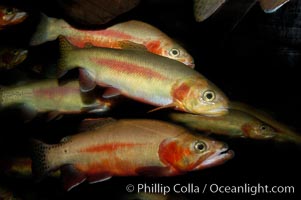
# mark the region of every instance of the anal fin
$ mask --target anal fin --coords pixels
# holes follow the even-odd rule
[[[92,175],[88,177],[88,181],[90,185],[91,184],[102,182],[110,179],[112,176],[108,174],[99,174],[95,175]]]
[[[61,168],[61,174],[64,187],[67,191],[69,191],[83,182],[87,179],[86,175],[75,168],[74,166],[70,165],[66,165],[62,167]]]
[[[80,87],[82,92],[88,92],[92,90],[96,87],[95,76],[94,74],[93,76],[93,73],[83,68],[80,68],[79,71],[79,77]]]
[[[121,95],[121,93],[118,89],[111,87],[110,87],[106,89],[102,96],[103,98],[107,98],[106,99],[115,97]]]

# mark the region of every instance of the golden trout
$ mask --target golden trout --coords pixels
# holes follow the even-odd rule
[[[194,61],[191,55],[182,47],[165,34],[155,27],[143,22],[133,20],[117,24],[106,29],[98,30],[83,30],[77,29],[69,25],[68,23],[61,19],[51,18],[42,14],[40,25],[38,27],[36,33],[32,36],[30,44],[33,45],[38,45],[48,41],[52,41],[58,38],[59,34],[63,36],[73,45],[80,48],[83,48],[90,45],[98,47],[102,47],[122,49],[127,48],[145,50],[147,50],[153,53],[176,60],[194,68]]]
[[[157,120],[137,119],[112,120],[98,127],[85,132],[63,138],[59,144],[48,145],[36,140],[33,141],[33,172],[37,177],[42,177],[52,171],[60,168],[64,183],[65,189],[69,190],[86,180],[90,183],[100,182],[108,179],[114,176],[171,176],[180,175],[190,171],[199,170],[221,164],[230,159],[234,156],[233,151],[229,150],[226,144],[210,139],[206,137],[192,134],[187,130],[182,127],[169,123]]]
[[[0,5],[0,30],[6,28],[6,27],[18,24],[24,21],[28,16],[28,14],[27,13],[16,8],[11,7],[3,6]]]
[[[4,108],[13,106],[17,106],[22,105],[26,111],[34,117],[38,113],[49,112],[50,119],[58,116],[61,114],[67,114],[87,112],[104,112],[108,110],[110,105],[106,102],[93,98],[90,102],[86,103],[83,98],[81,94],[78,81],[71,81],[64,85],[60,86],[56,79],[50,79],[48,80],[39,81],[17,86],[12,86],[0,89],[0,107]]]
[[[170,115],[172,120],[182,123],[189,127],[193,128],[200,131],[207,131],[214,134],[227,135],[227,136],[236,137],[256,139],[270,139],[275,137],[277,133],[274,129],[260,120],[254,117],[243,112],[238,111],[234,110],[229,110],[229,114],[218,117],[209,117],[184,113],[173,113]]]
[[[241,111],[253,116],[262,121],[274,129],[277,133],[275,137],[274,136],[275,140],[280,141],[289,141],[294,142],[298,144],[301,144],[301,135],[297,133],[287,126],[278,121],[269,115],[249,105],[243,103],[237,102],[231,102],[230,105],[231,109]]]
[[[130,98],[146,103],[161,107],[173,107],[179,110],[196,114],[213,115],[222,115],[227,113],[227,107],[228,101],[226,96],[213,84],[198,72],[188,67],[182,63],[144,51],[124,50],[104,48],[97,48],[79,49],[70,45],[64,38],[60,37],[61,43],[61,58],[59,62],[59,73],[61,76],[67,71],[76,67],[80,67],[80,82],[82,91],[88,91],[92,89],[97,85],[106,86],[110,88],[103,96],[106,97],[122,94]]]

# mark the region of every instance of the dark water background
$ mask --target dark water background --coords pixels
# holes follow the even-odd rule
[[[223,9],[205,22],[201,23],[194,22],[192,8],[192,1],[182,0],[143,0],[138,7],[110,22],[107,26],[126,20],[135,19],[149,23],[157,27],[183,45],[195,59],[196,69],[222,89],[231,100],[241,101],[262,109],[271,114],[280,121],[300,131],[301,127],[300,113],[301,109],[300,83],[301,53],[301,1],[293,0],[277,12],[273,14],[264,14],[257,3],[233,29],[238,17],[247,6],[250,1],[233,0],[227,3]],[[210,200],[214,199],[296,199],[300,193],[300,159],[301,147],[290,143],[277,143],[270,141],[256,141],[216,137],[228,143],[235,152],[235,158],[223,165],[202,171],[192,172],[182,176],[165,178],[123,177],[115,177],[108,181],[92,185],[84,183],[67,193],[62,190],[59,180],[48,178],[38,184],[31,181],[16,180],[0,177],[0,182],[13,188],[15,192],[25,199],[109,199],[104,195],[109,195],[110,199],[118,199],[120,193],[126,193],[125,186],[131,184],[145,183],[149,184],[156,183],[172,186],[177,183],[184,185],[191,183],[199,186],[215,183],[221,185],[242,185],[246,183],[252,185],[291,185],[295,187],[295,194],[260,194],[253,196],[249,194],[213,194],[209,192],[205,194],[183,194],[190,199]],[[58,121],[47,122],[37,119],[27,124],[18,121],[18,111],[12,111],[1,115],[1,126],[0,153],[1,157],[15,155],[28,155],[28,138],[38,138],[48,142],[56,142],[62,137],[75,133],[77,124],[86,116],[66,116]],[[31,34],[38,22],[39,11],[46,12],[48,16],[59,17],[63,16],[52,1],[33,1],[14,1],[33,13],[25,23],[0,33],[1,44],[12,44],[26,47]],[[152,118],[165,119],[168,111],[164,110],[153,113],[145,114],[153,107],[128,100],[115,107],[108,115],[118,118]],[[30,59],[36,58],[42,62],[54,62],[57,54],[57,42],[52,42],[38,47],[30,48]],[[13,72],[1,73],[0,84],[12,83],[18,79]]]

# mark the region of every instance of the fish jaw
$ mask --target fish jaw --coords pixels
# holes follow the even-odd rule
[[[183,133],[173,138],[168,138],[163,141],[160,145],[159,150],[159,156],[162,163],[170,169],[170,175],[177,175],[185,173],[191,171],[201,170],[202,169],[211,167],[222,164],[226,161],[230,159],[234,156],[234,152],[228,149],[228,147],[225,143],[219,142],[210,138],[202,136],[196,136],[192,134],[186,134]]]
[[[211,155],[200,163],[194,170],[199,170],[216,166],[220,165],[224,163],[230,159],[232,159],[234,156],[234,151],[228,149],[227,145],[226,147],[223,148],[217,151],[213,154]]]

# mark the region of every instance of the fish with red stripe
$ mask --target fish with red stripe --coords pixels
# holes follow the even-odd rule
[[[159,108],[172,107],[182,111],[198,114],[211,115],[222,115],[227,113],[228,100],[224,93],[202,75],[196,71],[179,62],[145,51],[138,51],[126,49],[121,49],[100,48],[93,47],[85,49],[80,49],[73,46],[60,36],[61,58],[58,65],[59,71],[59,76],[63,76],[68,71],[79,66],[80,76],[79,78],[82,91],[86,92],[91,90],[97,85],[110,88],[102,96],[107,98],[121,94],[130,98],[159,107]]]
[[[26,121],[30,120],[40,113],[48,113],[49,120],[54,119],[64,114],[94,113],[102,113],[110,109],[111,103],[108,101],[102,100],[94,95],[82,95],[80,90],[79,81],[70,81],[66,84],[60,85],[56,79],[47,79],[49,80],[32,81],[25,84],[0,88],[0,109],[3,109],[13,107],[19,107],[23,110],[26,115]]]
[[[80,48],[83,48],[90,45],[98,47],[102,47],[122,49],[127,48],[146,50],[156,54],[176,60],[194,68],[194,60],[190,54],[186,50],[164,33],[152,25],[136,20],[132,20],[114,25],[105,29],[95,30],[83,30],[74,28],[65,21],[61,19],[52,18],[42,14],[40,23],[34,35],[32,36],[30,44],[33,45],[38,45],[48,41],[52,41],[58,38],[59,34],[63,36],[73,45]]]
[[[89,128],[89,121],[85,123],[88,128],[85,132],[63,138],[59,144],[48,145],[36,140],[33,141],[33,172],[38,180],[54,170],[61,169],[62,179],[64,182],[65,189],[69,190],[86,180],[90,183],[100,182],[115,176],[171,176],[180,175],[190,171],[199,170],[221,164],[235,156],[232,150],[228,150],[228,145],[203,136],[193,134],[184,128],[170,123],[156,120],[140,119],[125,119],[119,120],[107,119],[96,127],[92,119],[92,127]]]

